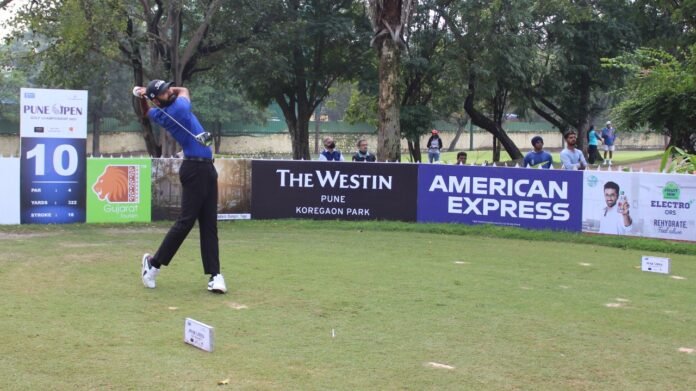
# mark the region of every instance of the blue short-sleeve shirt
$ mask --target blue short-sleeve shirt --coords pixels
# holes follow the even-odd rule
[[[181,146],[186,157],[212,158],[212,152],[211,148],[200,144],[189,134],[181,127],[181,125],[188,129],[192,134],[197,135],[205,131],[201,124],[191,110],[191,102],[186,98],[178,96],[172,104],[162,109],[152,108],[148,111],[148,116],[156,123],[167,130]],[[178,124],[160,110],[164,111],[176,120]]]

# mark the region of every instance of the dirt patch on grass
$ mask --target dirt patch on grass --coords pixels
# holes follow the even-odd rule
[[[248,309],[248,306],[246,305],[234,302],[228,302],[226,303],[228,307],[237,310]]]
[[[55,236],[60,233],[18,233],[0,232],[0,240],[18,240],[31,239],[41,237],[46,237]]]
[[[434,362],[427,362],[426,365],[427,366],[434,368],[450,370],[454,370],[455,368],[456,367],[452,366],[446,364]]]
[[[111,234],[132,234],[137,233],[150,234],[159,233],[157,234],[165,233],[169,230],[166,228],[153,227],[151,228],[144,228],[140,227],[134,228],[129,228],[123,227],[125,228],[107,228],[102,230],[105,232]]]

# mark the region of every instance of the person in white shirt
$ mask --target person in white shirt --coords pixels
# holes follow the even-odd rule
[[[561,151],[560,156],[563,169],[570,170],[583,170],[587,167],[587,163],[583,154],[582,151],[575,148],[577,140],[577,134],[574,130],[570,130],[565,133],[564,138],[566,142],[566,148]]]
[[[630,234],[632,231],[632,220],[629,209],[630,207],[626,197],[617,183],[610,181],[604,185],[604,197],[606,205],[600,218],[600,222],[599,233],[607,234],[622,235]]]

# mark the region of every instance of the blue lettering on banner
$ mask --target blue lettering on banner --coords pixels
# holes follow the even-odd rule
[[[469,224],[491,224],[540,229],[558,229],[580,231],[582,215],[582,172],[465,166],[421,165],[419,169],[418,192],[418,222],[453,222]]]

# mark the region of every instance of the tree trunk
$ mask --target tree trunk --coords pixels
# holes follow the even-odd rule
[[[575,125],[578,133],[576,148],[582,151],[587,156],[587,132],[589,127],[590,107],[590,96],[591,92],[590,77],[586,72],[581,75],[581,79],[578,104],[580,109],[580,113]]]
[[[509,155],[512,160],[522,159],[523,157],[519,149],[509,137],[502,127],[481,113],[474,107],[475,93],[475,75],[470,72],[469,79],[469,92],[465,101],[465,109],[471,119],[472,123],[489,132],[498,139]]]
[[[222,125],[220,121],[215,121],[213,125],[214,150],[215,155],[220,153],[220,149],[222,138]]]
[[[380,42],[378,51],[379,59],[379,93],[378,108],[379,122],[377,152],[377,161],[400,161],[401,156],[400,145],[400,122],[398,100],[399,69],[400,65],[399,58],[399,48],[393,40],[389,39],[385,39]]]
[[[148,154],[152,157],[160,157],[162,153],[161,147],[156,138],[150,121],[142,110],[141,99],[132,96],[132,106],[137,117],[141,128],[141,133],[145,142]],[[144,73],[141,55],[138,44],[133,34],[133,22],[130,18],[127,23],[127,35],[133,49],[129,54],[133,73],[134,85],[141,86],[145,85],[144,78]]]
[[[92,117],[92,133],[93,137],[92,148],[92,156],[97,157],[101,156],[100,149],[100,117],[98,113],[102,110],[94,110]]]
[[[286,121],[291,137],[293,156],[293,160],[311,160],[310,152],[309,149],[308,120],[302,121],[299,120],[293,123]]]
[[[415,163],[419,163],[422,162],[422,156],[420,146],[420,140],[421,139],[417,138],[412,140],[410,139],[407,140],[411,161]]]
[[[501,156],[500,149],[500,143],[496,136],[494,134],[493,139],[493,153],[492,158],[493,162],[500,162],[500,154]]]
[[[451,142],[450,143],[448,149],[449,152],[454,151],[459,140],[463,132],[468,121],[468,118],[467,120],[462,122],[459,120],[457,120],[457,130],[455,136]]]

